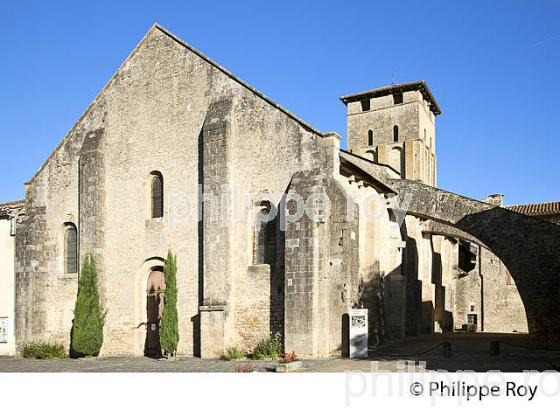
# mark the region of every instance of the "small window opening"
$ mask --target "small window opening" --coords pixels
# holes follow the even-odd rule
[[[373,132],[374,131],[370,130],[368,132],[368,144],[369,146],[373,146],[374,141],[373,140]]]
[[[267,264],[274,266],[276,261],[277,225],[278,218],[276,217],[269,221],[267,217],[272,211],[272,204],[268,201],[261,201],[258,207],[258,211],[264,218],[255,224],[254,236],[253,239],[253,264]]]
[[[76,227],[72,223],[66,227],[65,244],[65,274],[74,274],[78,272],[78,244],[77,231]]]
[[[152,173],[151,190],[151,202],[152,218],[159,218],[163,217],[163,209],[164,204],[163,189],[163,178],[160,172],[157,172]]]
[[[394,142],[398,142],[399,140],[399,129],[397,125],[396,124],[393,128],[393,138]]]
[[[395,93],[397,94],[393,94],[394,105],[403,103],[403,94],[401,93]]]
[[[371,110],[370,109],[370,99],[364,99],[366,100],[362,100],[361,103],[362,110],[363,112]]]

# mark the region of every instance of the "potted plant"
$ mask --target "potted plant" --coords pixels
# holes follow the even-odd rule
[[[280,360],[276,368],[276,372],[284,373],[294,371],[302,368],[302,364],[295,352],[288,352],[281,355]]]

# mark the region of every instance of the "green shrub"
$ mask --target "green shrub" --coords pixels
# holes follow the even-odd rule
[[[222,357],[225,360],[231,361],[232,360],[237,360],[242,359],[246,357],[245,353],[240,349],[236,347],[231,347],[227,349],[225,353]]]
[[[78,286],[78,292],[74,312],[74,319],[71,334],[71,354],[74,357],[87,356],[94,356],[100,352],[103,341],[103,328],[105,315],[102,311],[99,299],[97,283],[97,272],[94,258],[91,253],[88,253],[85,258],[84,264],[81,271]]]
[[[281,341],[279,335],[273,335],[269,337],[258,342],[254,350],[253,358],[258,359],[263,359],[267,358],[272,359],[276,359],[280,356],[282,349]]]
[[[18,348],[20,355],[25,358],[46,359],[56,359],[65,357],[65,350],[62,344],[45,341],[36,340],[38,341],[23,342]]]
[[[177,287],[176,282],[177,260],[169,249],[167,257],[164,263],[164,274],[166,287],[164,293],[164,305],[160,325],[160,343],[163,350],[168,354],[174,355],[177,349],[179,338],[178,322],[177,303]]]

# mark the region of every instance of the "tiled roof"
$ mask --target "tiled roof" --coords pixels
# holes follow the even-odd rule
[[[529,204],[506,206],[506,208],[512,211],[523,214],[533,216],[545,216],[549,215],[560,214],[560,201],[556,202],[549,202]]]
[[[430,107],[435,116],[441,114],[441,110],[425,81],[420,80],[418,81],[391,85],[378,88],[367,91],[340,97],[340,100],[346,104],[349,102],[358,101],[367,98],[379,97],[392,94],[397,91],[401,92],[412,91],[420,91]]]

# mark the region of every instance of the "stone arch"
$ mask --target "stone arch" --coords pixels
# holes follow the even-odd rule
[[[449,225],[476,238],[492,251],[507,267],[515,282],[526,311],[529,332],[536,335],[556,337],[560,335],[560,285],[560,226],[523,215],[501,207],[482,202],[413,181],[392,179],[387,184],[396,191],[400,198],[401,210],[409,214],[430,219],[445,225]]]

